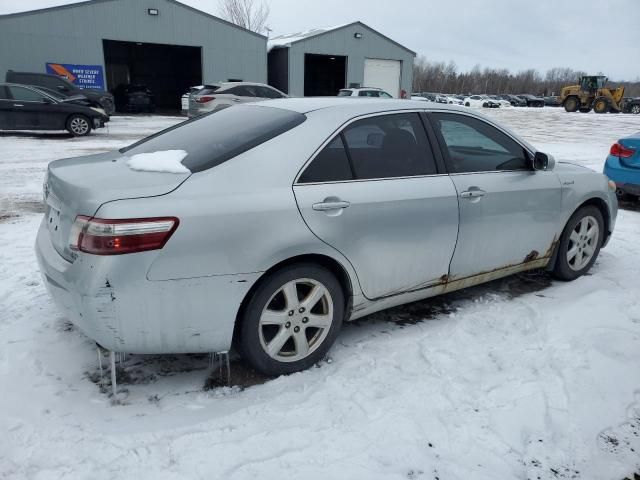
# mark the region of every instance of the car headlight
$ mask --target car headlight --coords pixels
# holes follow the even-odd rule
[[[106,116],[106,113],[104,109],[96,107],[89,107],[94,111],[100,113],[102,115]]]

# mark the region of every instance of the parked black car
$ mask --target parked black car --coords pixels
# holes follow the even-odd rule
[[[101,106],[109,116],[115,112],[115,105],[113,95],[107,91],[94,89],[82,89],[75,85],[66,78],[57,75],[40,73],[26,72],[17,72],[10,70],[6,74],[5,81],[8,83],[31,85],[38,87],[44,87],[53,90],[66,97],[82,95],[95,102],[101,105]]]
[[[561,106],[561,104],[558,97],[556,96],[545,96],[544,99],[543,97],[545,106],[550,106],[557,107]]]
[[[522,98],[526,101],[527,107],[544,107],[545,103],[544,99],[540,97],[535,96],[531,94],[520,94],[522,95],[517,95]]]
[[[628,98],[624,99],[622,111],[625,113],[640,114],[640,97],[636,97],[634,98]]]
[[[503,94],[498,96],[504,100],[505,100],[510,102],[512,106],[517,107],[526,107],[527,105],[527,101],[515,95],[507,94]]]
[[[0,83],[0,130],[66,130],[74,136],[82,136],[87,135],[95,128],[102,128],[110,119],[103,109],[85,105],[89,101],[85,98],[79,98],[55,96],[33,86],[8,83]]]
[[[115,102],[117,111],[128,112],[153,112],[155,109],[155,103],[154,96],[150,89],[145,85],[139,84],[121,84],[114,91]]]

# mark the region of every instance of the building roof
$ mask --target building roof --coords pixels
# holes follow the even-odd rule
[[[86,6],[92,4],[115,1],[121,1],[119,0],[81,0],[71,3],[67,3],[50,7],[32,10],[18,11],[14,13],[4,14],[0,14],[0,19],[21,16],[38,14],[47,12]],[[174,4],[191,11],[197,14],[202,15],[251,34],[266,39],[266,36],[232,23],[228,21],[193,7],[177,0],[163,0]]]
[[[315,37],[334,32],[341,29],[355,25],[360,25],[372,31],[401,48],[409,52],[415,56],[417,54],[403,45],[391,39],[360,21],[356,21],[350,23],[327,27],[317,28],[295,33],[281,35],[268,39],[268,51],[277,48],[289,48],[293,44]]]

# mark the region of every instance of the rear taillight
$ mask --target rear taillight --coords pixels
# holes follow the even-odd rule
[[[635,149],[625,147],[619,143],[616,143],[611,146],[610,155],[615,156],[621,158],[628,158],[634,155]]]
[[[215,100],[215,97],[213,96],[201,96],[203,97],[199,97],[195,98],[196,103],[204,104],[209,102]]]
[[[97,255],[118,255],[160,249],[164,246],[178,226],[179,222],[178,218],[172,217],[128,219],[108,219],[92,218],[78,215],[70,232],[70,249]]]

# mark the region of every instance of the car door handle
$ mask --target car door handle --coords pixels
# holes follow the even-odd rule
[[[232,101],[235,102],[240,102],[240,99],[236,98],[232,98]]]
[[[350,202],[344,201],[328,201],[326,202],[316,203],[312,205],[312,209],[316,211],[326,211],[344,209],[350,207]]]
[[[486,192],[480,189],[469,189],[469,190],[461,192],[460,195],[461,198],[472,198],[481,197],[485,196]]]
[[[24,107],[24,105],[22,104],[13,104],[14,107]]]

